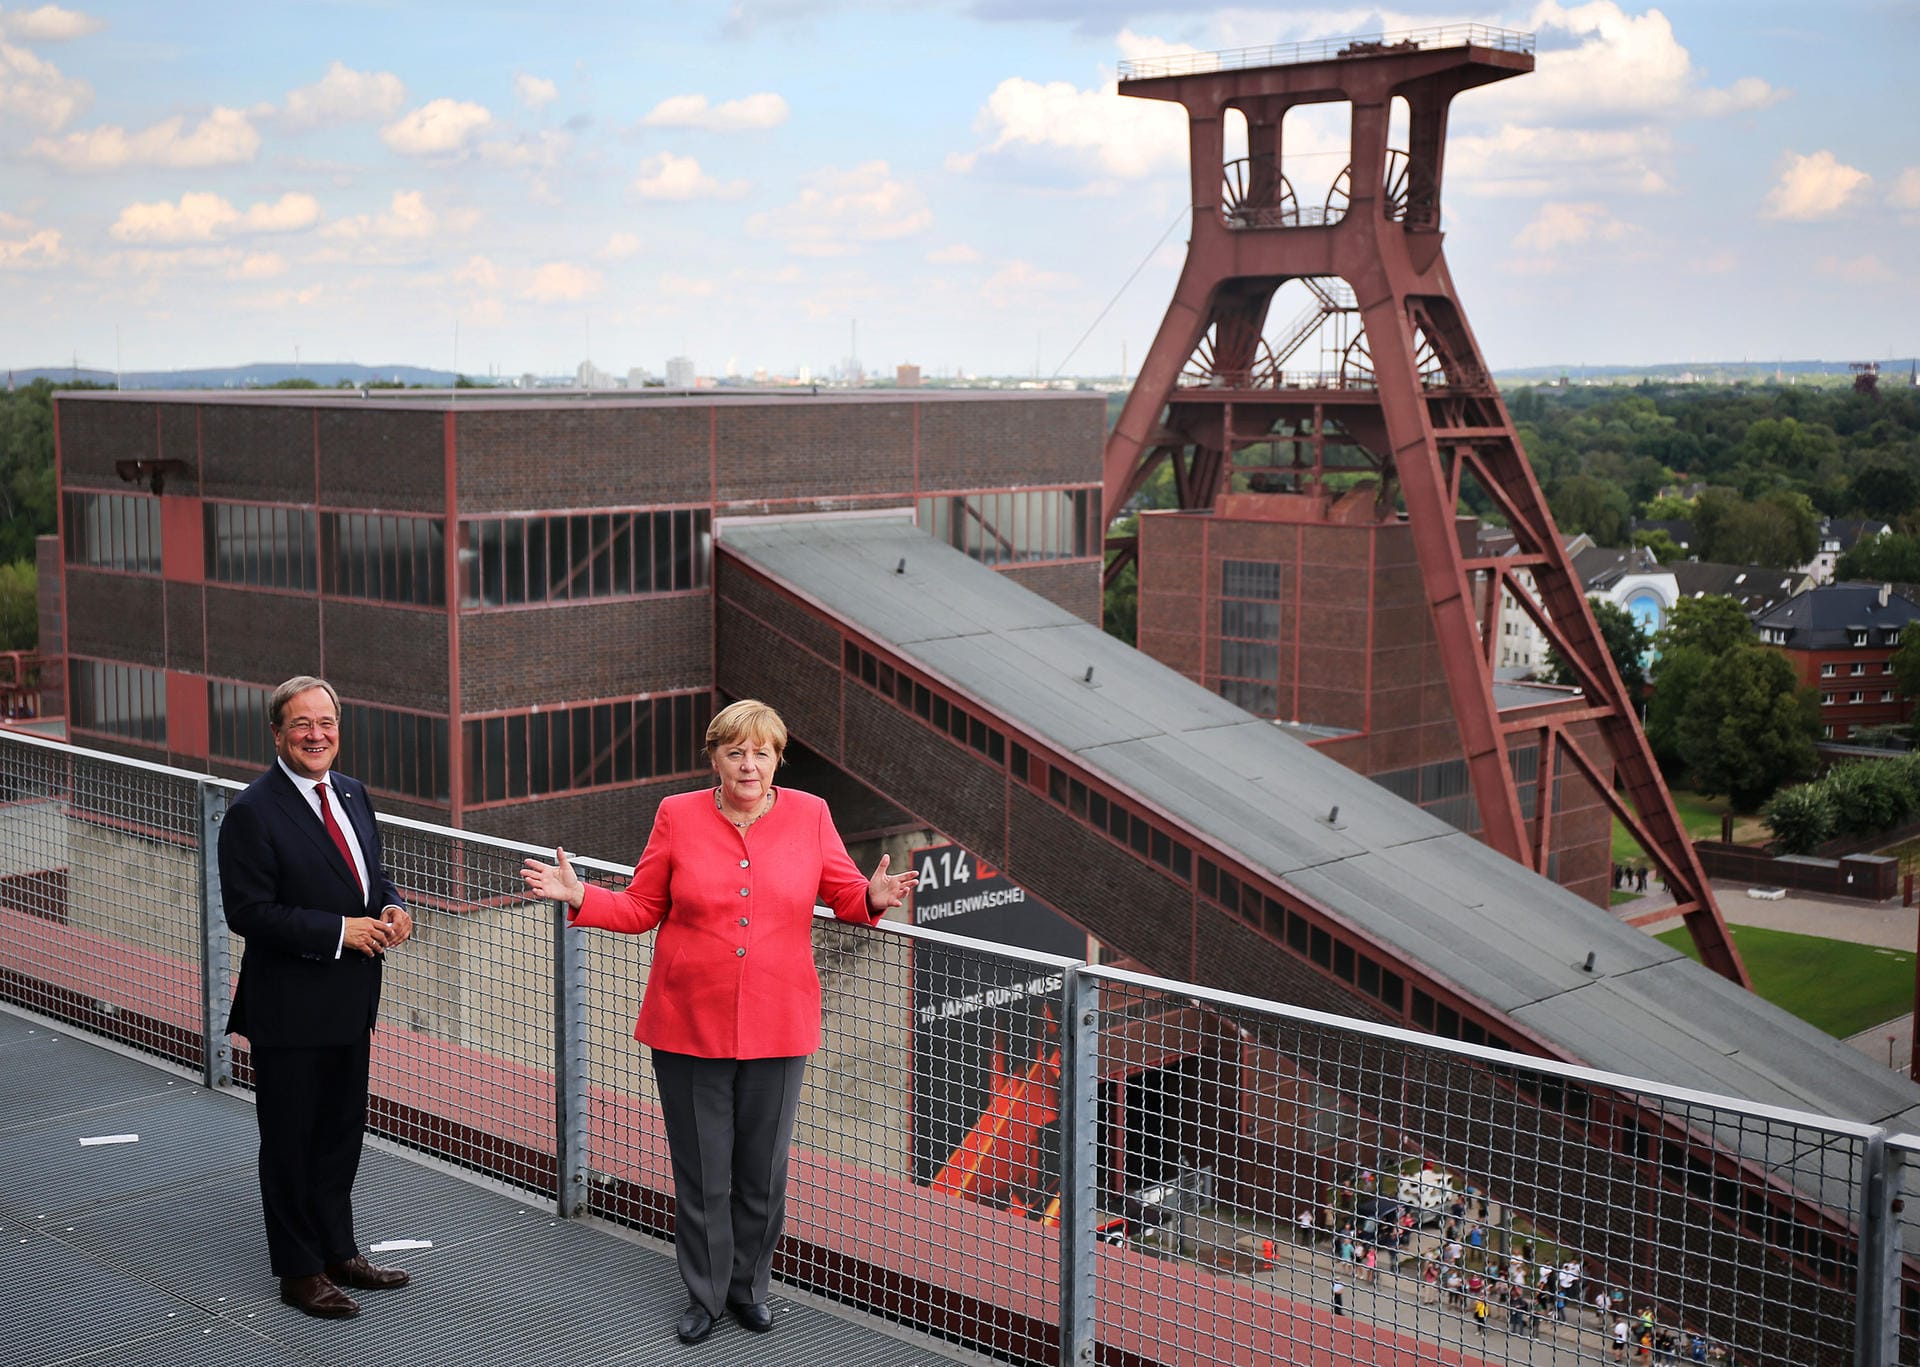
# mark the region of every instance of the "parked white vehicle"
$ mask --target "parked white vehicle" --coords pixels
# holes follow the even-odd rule
[[[1395,1196],[1402,1204],[1415,1211],[1417,1221],[1422,1225],[1438,1222],[1455,1199],[1455,1180],[1449,1172],[1424,1166],[1420,1171],[1400,1177]]]

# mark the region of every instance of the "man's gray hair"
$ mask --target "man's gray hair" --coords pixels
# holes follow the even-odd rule
[[[323,689],[332,700],[337,720],[341,711],[339,695],[332,685],[320,678],[312,676],[295,676],[280,684],[271,695],[268,707],[269,723],[275,730],[279,728],[285,706],[294,696],[314,688]]]

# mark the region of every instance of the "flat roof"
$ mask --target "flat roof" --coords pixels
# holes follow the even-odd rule
[[[1105,394],[1095,390],[910,388],[904,389],[739,389],[731,387],[695,390],[473,390],[358,389],[56,390],[53,397],[64,402],[176,403],[278,407],[423,409],[433,411],[577,410],[582,407],[609,408],[706,407],[718,404],[745,406],[782,403],[831,404],[1029,402],[1075,400],[1105,402]]]
[[[905,517],[739,520],[720,528],[721,548],[980,704],[1003,725],[1062,751],[1154,812],[1424,969],[1595,1068],[1893,1128],[1920,1131],[1920,1087],[1474,839],[996,572],[922,533]],[[1768,1162],[1784,1161],[1782,1136],[1731,1133],[1724,1142]]]

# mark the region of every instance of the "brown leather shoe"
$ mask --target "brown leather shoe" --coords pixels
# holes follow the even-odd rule
[[[293,1306],[309,1316],[326,1319],[343,1319],[357,1316],[360,1306],[323,1273],[303,1277],[282,1278],[280,1296],[283,1303]]]
[[[376,1290],[393,1289],[405,1286],[410,1282],[410,1274],[404,1270],[383,1268],[372,1265],[365,1256],[357,1254],[346,1262],[327,1266],[325,1275],[338,1285],[364,1290]]]

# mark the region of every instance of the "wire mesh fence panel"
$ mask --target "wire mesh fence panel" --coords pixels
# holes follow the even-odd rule
[[[411,939],[388,953],[384,962],[380,1028],[374,1033],[372,1122],[377,1130],[451,1160],[547,1195],[555,1191],[556,1131],[554,936],[551,904],[528,899],[519,871],[528,850],[383,819],[381,833],[386,867],[415,918]]]
[[[1894,1224],[1893,1241],[1897,1247],[1899,1263],[1893,1293],[1896,1340],[1894,1355],[1888,1359],[1909,1367],[1920,1362],[1920,1134],[1903,1134],[1890,1139],[1887,1146]]]
[[[1438,1346],[1483,1361],[1543,1363],[1696,1359],[1727,1363],[1838,1363],[1854,1361],[1854,1260],[1866,1128],[1730,1105],[1678,1092],[1599,1084],[1600,1075],[1280,1010],[1193,989],[1158,994],[1144,980],[1097,971],[1104,989],[1101,1194],[1118,1236],[1098,1264],[1099,1334],[1109,1350],[1188,1362],[1267,1362],[1309,1352],[1319,1361],[1381,1363],[1425,1360]]]
[[[200,929],[198,790],[193,778],[7,735],[0,739],[0,932],[8,945],[0,969],[0,993],[17,1004],[187,1067],[199,1067],[203,1053]]]
[[[931,1333],[1016,1360],[1045,1360],[1058,1335],[1061,1064],[1060,969],[1047,961],[936,933],[870,929],[821,918],[813,935],[825,1006],[822,1046],[810,1061],[795,1150],[784,1276]]]

